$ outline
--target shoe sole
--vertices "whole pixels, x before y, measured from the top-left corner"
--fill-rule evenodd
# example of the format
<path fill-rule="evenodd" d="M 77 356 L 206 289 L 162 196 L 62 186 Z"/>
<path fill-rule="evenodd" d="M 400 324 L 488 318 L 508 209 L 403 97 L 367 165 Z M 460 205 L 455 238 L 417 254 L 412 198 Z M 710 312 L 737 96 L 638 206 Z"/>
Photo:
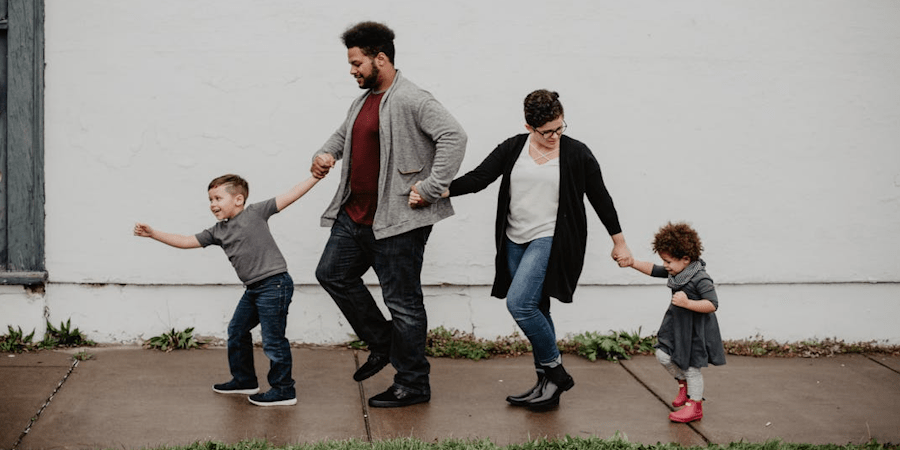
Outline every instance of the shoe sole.
<path fill-rule="evenodd" d="M 363 367 L 360 367 L 353 375 L 353 379 L 357 382 L 361 382 L 375 375 L 385 368 L 390 362 L 386 362 L 385 364 L 380 366 L 381 367 L 372 368 L 366 371 L 361 371 Z"/>
<path fill-rule="evenodd" d="M 506 397 L 506 402 L 511 406 L 521 407 L 525 407 L 529 405 L 529 401 L 534 399 L 532 398 L 518 399 L 510 397 Z"/>
<path fill-rule="evenodd" d="M 291 406 L 297 404 L 297 398 L 291 399 L 278 401 L 268 402 L 262 402 L 247 398 L 251 403 L 258 406 Z"/>
<path fill-rule="evenodd" d="M 558 396 L 541 402 L 529 402 L 525 405 L 529 410 L 537 412 L 553 409 L 558 407 L 560 402 L 560 398 L 563 392 L 570 390 L 575 385 L 574 380 L 570 378 L 570 383 L 559 387 Z"/>
<path fill-rule="evenodd" d="M 560 407 L 559 406 L 559 398 L 548 402 L 535 404 L 534 403 L 524 405 L 530 410 L 536 412 L 546 411 Z"/>
<path fill-rule="evenodd" d="M 674 419 L 670 417 L 669 416 L 669 420 L 676 423 L 690 423 L 702 419 L 702 417 L 698 417 L 693 419 L 688 419 L 684 420 L 680 419 Z"/>
<path fill-rule="evenodd" d="M 259 388 L 250 389 L 232 390 L 220 390 L 213 387 L 213 391 L 217 393 L 224 394 L 234 394 L 247 395 L 251 395 L 255 394 L 259 392 Z"/>
<path fill-rule="evenodd" d="M 370 400 L 368 403 L 370 407 L 385 408 L 392 408 L 409 406 L 422 403 L 426 403 L 430 401 L 430 397 L 422 398 L 407 402 L 383 401 L 374 401 Z"/>
<path fill-rule="evenodd" d="M 676 418 L 674 418 L 670 416 L 669 419 L 671 422 L 680 423 L 688 423 L 702 419 L 702 416 L 684 419 Z"/>

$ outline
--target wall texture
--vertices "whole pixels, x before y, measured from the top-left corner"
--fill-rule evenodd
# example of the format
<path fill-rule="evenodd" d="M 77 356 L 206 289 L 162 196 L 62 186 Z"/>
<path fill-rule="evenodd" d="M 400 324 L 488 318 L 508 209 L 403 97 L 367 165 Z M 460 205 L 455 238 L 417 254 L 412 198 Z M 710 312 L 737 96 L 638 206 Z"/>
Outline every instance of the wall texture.
<path fill-rule="evenodd" d="M 361 93 L 351 78 L 339 34 L 360 20 L 383 20 L 397 31 L 397 66 L 407 77 L 433 93 L 462 123 L 470 137 L 463 170 L 471 169 L 504 138 L 523 131 L 522 98 L 537 87 L 560 91 L 570 135 L 590 145 L 600 162 L 635 257 L 656 260 L 648 245 L 656 229 L 668 221 L 690 221 L 703 237 L 708 270 L 720 287 L 720 322 L 727 339 L 759 335 L 780 340 L 832 337 L 900 342 L 896 319 L 900 314 L 900 98 L 900 3 L 890 0 L 711 1 L 439 2 L 345 2 L 317 5 L 301 2 L 174 1 L 46 0 L 45 97 L 46 262 L 50 280 L 44 293 L 0 286 L 0 316 L 7 324 L 43 330 L 44 320 L 72 322 L 100 342 L 129 342 L 192 325 L 200 334 L 221 336 L 242 288 L 220 248 L 180 251 L 130 234 L 134 221 L 189 235 L 213 225 L 205 190 L 208 180 L 227 172 L 241 173 L 251 184 L 251 202 L 277 195 L 307 176 L 311 156 L 343 120 L 351 100 Z M 481 194 L 453 200 L 458 214 L 436 226 L 426 252 L 425 281 L 431 324 L 460 328 L 490 338 L 516 330 L 501 301 L 489 297 L 495 185 Z M 574 305 L 554 305 L 559 334 L 615 330 L 655 332 L 669 296 L 662 282 L 618 267 L 609 259 L 610 243 L 598 219 L 592 219 L 587 263 Z M 298 286 L 288 329 L 293 340 L 324 343 L 345 341 L 351 331 L 312 273 L 328 234 L 317 219 L 336 189 L 336 176 L 269 221 Z"/>

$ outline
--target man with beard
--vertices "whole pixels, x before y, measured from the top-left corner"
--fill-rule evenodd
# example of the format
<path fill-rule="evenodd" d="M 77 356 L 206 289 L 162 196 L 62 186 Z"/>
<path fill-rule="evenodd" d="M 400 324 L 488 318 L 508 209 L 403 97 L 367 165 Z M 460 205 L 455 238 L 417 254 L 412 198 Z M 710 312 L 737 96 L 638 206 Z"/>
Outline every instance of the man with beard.
<path fill-rule="evenodd" d="M 429 365 L 425 355 L 427 323 L 420 277 L 425 246 L 433 224 L 453 214 L 449 199 L 440 197 L 455 176 L 464 157 L 467 136 L 462 128 L 443 106 L 428 93 L 403 77 L 394 65 L 394 31 L 380 23 L 362 22 L 345 31 L 341 38 L 347 48 L 351 74 L 365 93 L 353 102 L 345 120 L 313 158 L 311 173 L 318 178 L 324 177 L 337 160 L 344 159 L 337 193 L 322 217 L 322 226 L 331 226 L 331 233 L 316 270 L 317 279 L 343 313 L 359 338 L 367 343 L 370 353 L 366 361 L 353 375 L 354 380 L 361 381 L 373 376 L 390 362 L 396 370 L 392 387 L 368 400 L 372 407 L 400 407 L 430 401 Z M 378 278 L 384 303 L 390 313 L 390 320 L 385 318 L 362 279 L 371 267 Z M 423 200 L 412 209 L 407 201 L 412 187 Z"/>

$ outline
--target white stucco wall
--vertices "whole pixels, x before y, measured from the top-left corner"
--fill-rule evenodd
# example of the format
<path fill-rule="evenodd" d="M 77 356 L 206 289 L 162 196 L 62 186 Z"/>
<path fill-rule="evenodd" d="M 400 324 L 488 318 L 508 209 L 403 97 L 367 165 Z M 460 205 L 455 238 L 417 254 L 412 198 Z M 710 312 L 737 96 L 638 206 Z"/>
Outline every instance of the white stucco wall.
<path fill-rule="evenodd" d="M 523 131 L 522 98 L 537 87 L 560 91 L 570 135 L 590 145 L 600 162 L 632 251 L 638 258 L 656 260 L 648 245 L 656 229 L 668 221 L 690 221 L 703 238 L 708 269 L 720 288 L 719 319 L 726 339 L 759 335 L 780 340 L 834 337 L 854 341 L 877 339 L 900 343 L 900 257 L 900 3 L 890 0 L 711 1 L 441 2 L 301 2 L 46 0 L 46 194 L 46 260 L 50 278 L 44 294 L 0 286 L 0 316 L 7 324 L 42 330 L 45 317 L 55 323 L 69 318 L 93 339 L 105 342 L 135 341 L 174 328 L 195 327 L 199 334 L 221 336 L 242 288 L 220 248 L 184 251 L 130 235 L 134 221 L 145 221 L 162 230 L 191 234 L 213 225 L 205 190 L 210 178 L 233 171 L 250 180 L 252 202 L 277 195 L 308 175 L 310 156 L 340 124 L 352 99 L 361 93 L 351 78 L 339 34 L 360 20 L 383 20 L 396 31 L 397 66 L 407 77 L 433 93 L 467 129 L 469 144 L 463 170 L 474 168 L 502 139 Z M 483 194 L 454 199 L 457 215 L 437 225 L 427 248 L 424 275 L 431 326 L 445 325 L 492 338 L 516 330 L 501 301 L 489 297 L 495 185 Z M 662 282 L 616 266 L 609 258 L 610 242 L 594 217 L 584 274 L 573 305 L 554 305 L 559 334 L 615 330 L 655 332 L 669 296 Z M 317 219 L 337 188 L 333 176 L 269 222 L 298 286 L 291 312 L 288 337 L 301 342 L 342 342 L 352 332 L 313 276 L 327 233 Z"/>

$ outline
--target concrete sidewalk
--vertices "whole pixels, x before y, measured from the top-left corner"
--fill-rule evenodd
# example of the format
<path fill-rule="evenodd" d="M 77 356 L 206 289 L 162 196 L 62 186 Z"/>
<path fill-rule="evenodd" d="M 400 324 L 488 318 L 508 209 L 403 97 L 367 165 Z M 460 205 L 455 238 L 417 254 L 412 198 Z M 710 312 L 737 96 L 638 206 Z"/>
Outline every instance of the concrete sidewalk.
<path fill-rule="evenodd" d="M 506 405 L 505 396 L 523 391 L 534 383 L 531 355 L 477 361 L 431 358 L 432 402 L 399 409 L 368 408 L 365 400 L 389 387 L 394 373 L 390 366 L 371 379 L 356 384 L 350 376 L 368 353 L 336 348 L 294 348 L 294 377 L 297 383 L 298 405 L 287 407 L 256 407 L 243 396 L 215 394 L 210 385 L 229 380 L 225 349 L 217 348 L 166 353 L 132 348 L 87 348 L 94 358 L 74 364 L 73 352 L 49 351 L 26 354 L 0 354 L 0 449 L 143 448 L 207 441 L 234 442 L 249 439 L 265 439 L 276 445 L 346 439 L 375 440 L 412 436 L 427 442 L 448 439 L 489 439 L 499 446 L 541 438 L 582 437 L 610 438 L 618 433 L 634 443 L 676 442 L 686 446 L 738 442 L 763 442 L 774 439 L 815 444 L 858 444 L 874 439 L 881 443 L 900 443 L 900 357 L 854 355 L 815 359 L 796 359 L 729 357 L 727 366 L 704 368 L 705 388 L 704 419 L 690 424 L 674 424 L 666 418 L 678 387 L 653 357 L 639 357 L 619 363 L 593 362 L 569 354 L 564 357 L 566 366 L 577 382 L 574 388 L 563 395 L 559 409 L 538 413 Z M 262 390 L 266 390 L 265 377 L 268 361 L 258 349 L 255 360 Z"/>

